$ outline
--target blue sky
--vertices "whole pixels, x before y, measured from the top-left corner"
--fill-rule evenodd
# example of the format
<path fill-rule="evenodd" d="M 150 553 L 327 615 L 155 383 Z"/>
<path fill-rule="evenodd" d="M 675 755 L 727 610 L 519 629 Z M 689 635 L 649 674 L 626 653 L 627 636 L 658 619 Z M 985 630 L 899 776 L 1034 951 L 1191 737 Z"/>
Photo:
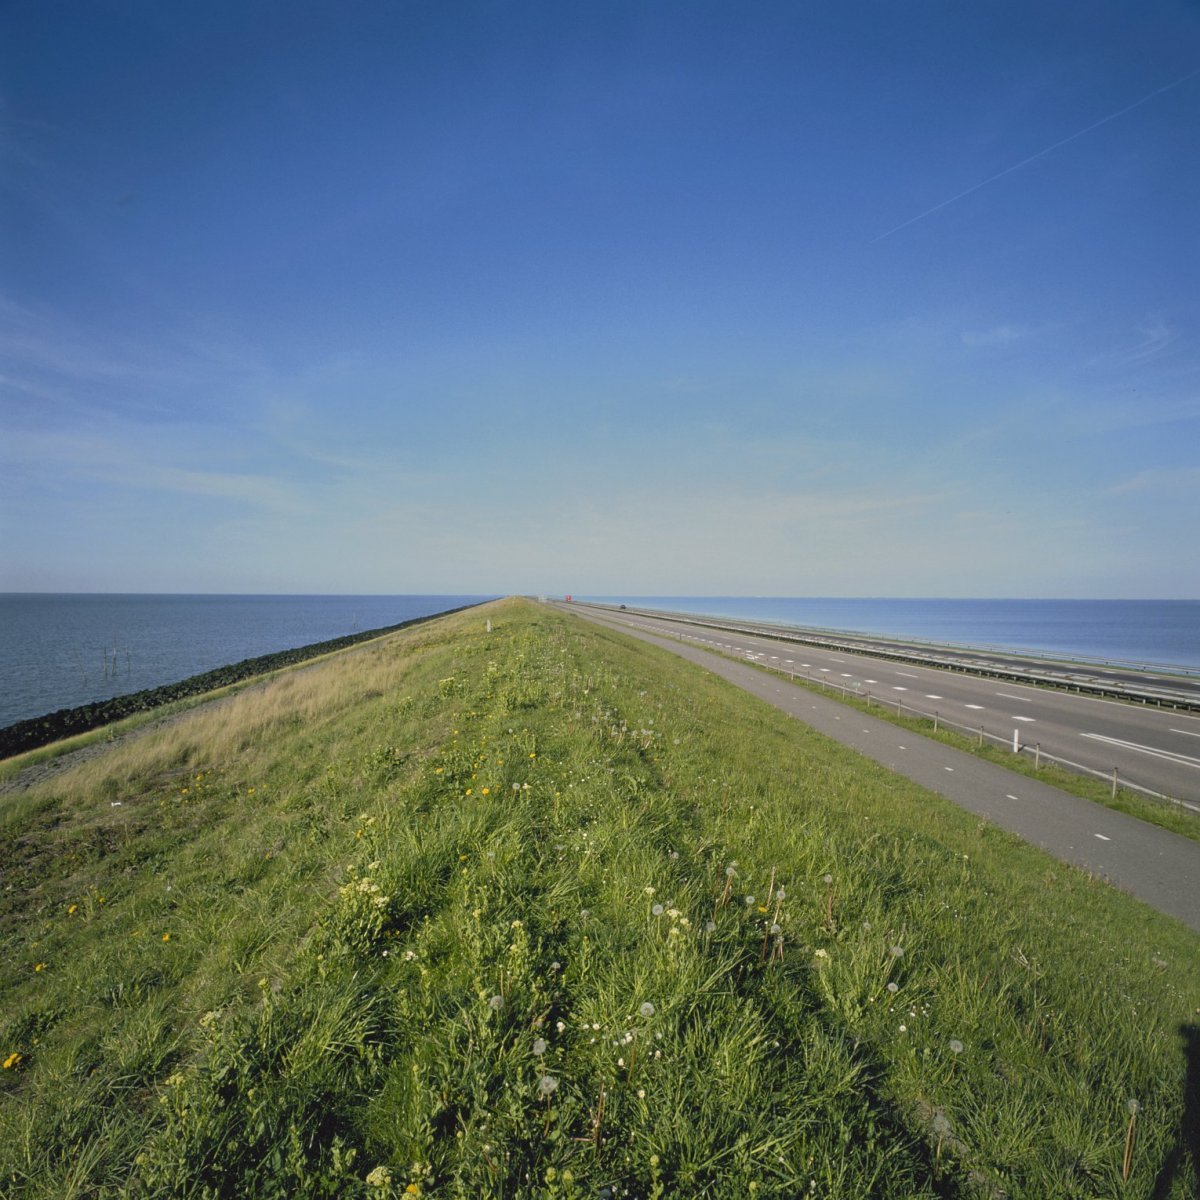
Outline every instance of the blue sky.
<path fill-rule="evenodd" d="M 1200 9 L 1189 3 L 617 3 L 187 3 L 16 1 L 0 8 L 0 590 L 1198 597 L 1200 593 L 1200 160 Z"/>

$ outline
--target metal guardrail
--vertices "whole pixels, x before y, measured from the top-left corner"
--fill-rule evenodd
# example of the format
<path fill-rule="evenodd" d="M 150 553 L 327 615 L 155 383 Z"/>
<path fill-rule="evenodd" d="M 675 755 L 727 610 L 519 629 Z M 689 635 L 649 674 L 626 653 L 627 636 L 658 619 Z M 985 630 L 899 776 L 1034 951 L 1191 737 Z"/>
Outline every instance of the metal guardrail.
<path fill-rule="evenodd" d="M 970 726 L 943 717 L 936 711 L 931 713 L 910 704 L 906 706 L 902 698 L 896 701 L 897 716 L 907 715 L 932 721 L 935 733 L 942 725 L 960 730 L 972 737 L 977 737 L 981 746 L 987 741 L 1006 747 L 1012 746 L 1015 753 L 1026 754 L 1035 761 L 1035 771 L 1042 760 L 1048 760 L 1073 772 L 1087 775 L 1112 783 L 1112 793 L 1114 800 L 1120 788 L 1132 790 L 1160 801 L 1200 814 L 1200 805 L 1164 794 L 1120 775 L 1116 766 L 1109 772 L 1100 771 L 1042 750 L 1039 743 L 1032 746 L 1020 743 L 1016 730 L 1012 738 L 999 736 L 987 730 L 984 725 Z M 853 698 L 865 701 L 869 710 L 872 703 L 871 693 L 839 684 L 830 685 L 823 679 L 814 677 L 809 670 L 802 678 L 810 684 L 820 684 L 823 691 L 841 691 L 843 700 Z M 755 662 L 754 665 L 786 674 L 794 681 L 797 673 L 765 662 Z M 875 696 L 874 701 L 880 709 L 890 710 L 892 705 Z"/>
<path fill-rule="evenodd" d="M 797 631 L 704 618 L 694 614 L 681 614 L 626 608 L 575 601 L 579 605 L 615 612 L 619 611 L 687 625 L 770 638 L 774 640 L 915 665 L 944 669 L 977 676 L 1050 687 L 1059 690 L 1169 708 L 1179 711 L 1200 712 L 1200 698 L 1162 688 L 1146 686 L 1136 689 L 1098 681 L 1062 671 L 1041 670 L 1032 666 L 1022 669 L 950 655 L 937 655 L 927 652 L 907 652 L 895 647 L 880 647 L 851 640 L 812 635 Z"/>

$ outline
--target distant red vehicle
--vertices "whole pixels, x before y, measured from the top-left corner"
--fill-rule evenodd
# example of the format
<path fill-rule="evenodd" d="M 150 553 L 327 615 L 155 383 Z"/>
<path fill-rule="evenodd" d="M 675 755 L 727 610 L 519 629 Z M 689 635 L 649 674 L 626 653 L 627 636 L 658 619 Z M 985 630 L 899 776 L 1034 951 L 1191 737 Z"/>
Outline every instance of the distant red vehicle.
<path fill-rule="evenodd" d="M 573 598 L 573 596 L 569 594 L 565 597 L 566 602 L 572 602 Z"/>

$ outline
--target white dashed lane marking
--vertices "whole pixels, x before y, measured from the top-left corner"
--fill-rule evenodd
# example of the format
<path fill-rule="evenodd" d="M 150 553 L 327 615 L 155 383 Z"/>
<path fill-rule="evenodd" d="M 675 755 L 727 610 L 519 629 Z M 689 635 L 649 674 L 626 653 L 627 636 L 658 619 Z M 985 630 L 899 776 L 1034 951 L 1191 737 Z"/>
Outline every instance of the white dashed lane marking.
<path fill-rule="evenodd" d="M 1184 766 L 1200 769 L 1200 759 L 1176 752 L 1144 745 L 1093 733 L 1082 733 L 1082 737 L 1142 753 Z"/>
<path fill-rule="evenodd" d="M 1030 723 L 1035 721 L 1035 718 L 1015 715 L 1011 718 L 1016 721 L 1025 722 Z"/>
<path fill-rule="evenodd" d="M 932 694 L 926 694 L 925 698 L 936 700 L 940 700 L 944 698 L 940 695 Z"/>
<path fill-rule="evenodd" d="M 1112 839 L 1102 834 L 1097 833 L 1093 835 L 1100 840 L 1111 841 Z"/>
<path fill-rule="evenodd" d="M 1009 699 L 1029 703 L 1033 703 L 1033 698 L 1019 696 L 1003 693 L 994 693 L 998 696 Z"/>
<path fill-rule="evenodd" d="M 969 709 L 977 710 L 982 711 L 985 706 L 973 704 L 966 704 L 965 707 Z"/>

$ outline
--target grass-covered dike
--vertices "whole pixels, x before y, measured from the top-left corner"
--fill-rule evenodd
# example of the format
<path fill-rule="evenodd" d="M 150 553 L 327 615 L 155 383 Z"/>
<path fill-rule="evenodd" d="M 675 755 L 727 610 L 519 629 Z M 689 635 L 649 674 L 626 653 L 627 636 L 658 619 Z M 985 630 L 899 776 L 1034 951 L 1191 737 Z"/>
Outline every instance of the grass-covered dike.
<path fill-rule="evenodd" d="M 1187 1197 L 1198 1193 L 1200 938 L 1116 891 L 1046 857 L 671 655 L 527 602 L 507 601 L 429 622 L 190 713 L 1 802 L 5 852 L 0 907 L 4 970 L 0 979 L 0 1195 L 242 1197 Z"/>

